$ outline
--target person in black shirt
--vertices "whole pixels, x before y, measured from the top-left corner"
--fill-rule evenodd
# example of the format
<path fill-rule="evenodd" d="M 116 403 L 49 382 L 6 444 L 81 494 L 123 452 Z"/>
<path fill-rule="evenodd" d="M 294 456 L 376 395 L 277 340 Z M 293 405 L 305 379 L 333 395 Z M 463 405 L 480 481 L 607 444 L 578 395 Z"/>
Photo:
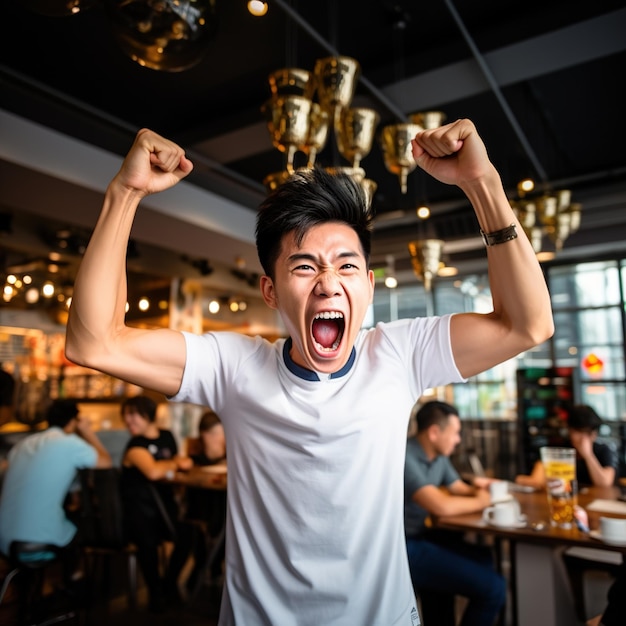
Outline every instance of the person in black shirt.
<path fill-rule="evenodd" d="M 149 592 L 149 608 L 156 611 L 163 609 L 167 601 L 180 601 L 178 589 L 178 577 L 190 554 L 194 538 L 194 528 L 180 522 L 180 513 L 172 485 L 167 482 L 177 470 L 188 470 L 192 465 L 191 458 L 179 456 L 176 441 L 170 431 L 159 428 L 156 422 L 156 403 L 148 396 L 134 396 L 122 402 L 121 413 L 131 437 L 126 446 L 122 461 L 121 493 L 129 539 L 136 544 L 138 551 L 138 561 Z M 159 547 L 165 540 L 175 543 L 164 577 L 160 576 L 159 561 Z"/>
<path fill-rule="evenodd" d="M 587 405 L 575 405 L 568 411 L 567 424 L 570 445 L 576 449 L 576 476 L 579 486 L 610 486 L 615 484 L 618 470 L 619 459 L 617 451 L 609 445 L 597 441 L 602 420 L 594 409 Z M 541 489 L 545 487 L 545 475 L 542 462 L 537 460 L 530 475 L 520 475 L 515 478 L 516 483 Z"/>

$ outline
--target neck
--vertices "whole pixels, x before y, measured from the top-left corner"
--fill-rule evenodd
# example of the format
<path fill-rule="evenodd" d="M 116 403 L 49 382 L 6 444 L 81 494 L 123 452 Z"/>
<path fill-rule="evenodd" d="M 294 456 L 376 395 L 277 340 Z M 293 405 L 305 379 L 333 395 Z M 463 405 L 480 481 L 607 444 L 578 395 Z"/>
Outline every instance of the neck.
<path fill-rule="evenodd" d="M 419 443 L 424 451 L 428 459 L 432 460 L 438 456 L 436 451 L 429 439 L 425 434 L 421 435 L 417 434 L 416 438 Z"/>

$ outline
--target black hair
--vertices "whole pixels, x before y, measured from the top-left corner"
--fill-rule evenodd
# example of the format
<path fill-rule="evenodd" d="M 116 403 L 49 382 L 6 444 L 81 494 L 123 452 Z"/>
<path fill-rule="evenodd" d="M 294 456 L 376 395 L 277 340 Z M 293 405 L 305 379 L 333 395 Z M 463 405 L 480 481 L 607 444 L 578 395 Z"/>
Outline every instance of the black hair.
<path fill-rule="evenodd" d="M 215 412 L 211 410 L 207 410 L 201 417 L 198 426 L 198 432 L 201 433 L 206 432 L 210 430 L 216 425 L 221 423 L 221 421 Z"/>
<path fill-rule="evenodd" d="M 593 432 L 597 432 L 602 424 L 602 420 L 595 410 L 591 406 L 585 405 L 575 405 L 569 410 L 567 418 L 567 426 L 572 429 Z"/>
<path fill-rule="evenodd" d="M 330 172 L 317 166 L 313 168 L 298 170 L 264 200 L 259 209 L 256 226 L 256 245 L 260 262 L 266 275 L 274 277 L 276 260 L 280 254 L 283 237 L 292 232 L 298 245 L 311 227 L 330 222 L 344 223 L 354 229 L 359 239 L 368 267 L 371 249 L 372 214 L 366 194 L 362 186 L 346 173 L 339 171 Z"/>
<path fill-rule="evenodd" d="M 428 401 L 422 405 L 415 415 L 415 419 L 417 426 L 419 432 L 426 431 L 431 425 L 438 425 L 442 428 L 446 427 L 451 415 L 458 415 L 458 411 L 453 405 L 440 401 Z"/>
<path fill-rule="evenodd" d="M 122 417 L 127 410 L 137 413 L 150 422 L 155 422 L 156 418 L 157 404 L 152 398 L 144 395 L 140 395 L 127 398 L 121 403 L 121 411 Z"/>
<path fill-rule="evenodd" d="M 68 399 L 55 399 L 49 406 L 47 410 L 46 419 L 50 427 L 54 427 L 65 428 L 70 421 L 78 416 L 79 412 L 78 406 L 76 401 Z"/>

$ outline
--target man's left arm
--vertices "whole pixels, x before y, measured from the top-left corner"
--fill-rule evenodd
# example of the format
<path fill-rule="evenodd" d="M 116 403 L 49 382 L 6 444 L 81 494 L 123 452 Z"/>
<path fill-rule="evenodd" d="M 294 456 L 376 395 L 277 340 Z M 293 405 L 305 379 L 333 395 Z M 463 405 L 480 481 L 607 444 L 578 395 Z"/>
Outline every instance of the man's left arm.
<path fill-rule="evenodd" d="M 107 468 L 112 466 L 112 460 L 109 453 L 91 427 L 89 420 L 83 418 L 78 420 L 76 431 L 81 438 L 95 449 L 97 454 L 96 463 L 94 467 L 99 468 Z"/>
<path fill-rule="evenodd" d="M 457 367 L 462 375 L 467 378 L 486 370 L 548 339 L 554 332 L 550 298 L 544 276 L 533 250 L 516 217 L 507 198 L 498 173 L 488 157 L 485 147 L 471 120 L 458 120 L 448 125 L 418 133 L 413 142 L 413 154 L 419 166 L 441 182 L 456 185 L 463 190 L 474 208 L 481 230 L 486 234 L 502 233 L 502 238 L 495 235 L 492 239 L 503 241 L 487 247 L 487 254 L 490 286 L 493 302 L 493 311 L 487 314 L 465 313 L 454 315 L 451 320 L 451 345 Z M 506 233 L 518 235 L 507 240 Z"/>

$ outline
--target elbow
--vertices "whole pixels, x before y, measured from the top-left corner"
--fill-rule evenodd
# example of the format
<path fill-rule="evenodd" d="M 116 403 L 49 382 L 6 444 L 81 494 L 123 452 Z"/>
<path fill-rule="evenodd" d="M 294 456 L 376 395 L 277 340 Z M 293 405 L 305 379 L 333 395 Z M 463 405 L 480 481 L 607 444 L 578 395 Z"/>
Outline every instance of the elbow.
<path fill-rule="evenodd" d="M 92 334 L 88 333 L 83 329 L 77 329 L 72 326 L 70 317 L 70 322 L 67 327 L 66 333 L 64 350 L 65 356 L 69 361 L 78 365 L 95 369 L 100 369 L 108 352 L 107 344 L 104 337 L 98 338 Z"/>
<path fill-rule="evenodd" d="M 527 328 L 521 340 L 523 348 L 520 352 L 533 348 L 549 340 L 553 335 L 555 331 L 554 322 L 551 314 L 547 319 L 534 323 Z"/>

